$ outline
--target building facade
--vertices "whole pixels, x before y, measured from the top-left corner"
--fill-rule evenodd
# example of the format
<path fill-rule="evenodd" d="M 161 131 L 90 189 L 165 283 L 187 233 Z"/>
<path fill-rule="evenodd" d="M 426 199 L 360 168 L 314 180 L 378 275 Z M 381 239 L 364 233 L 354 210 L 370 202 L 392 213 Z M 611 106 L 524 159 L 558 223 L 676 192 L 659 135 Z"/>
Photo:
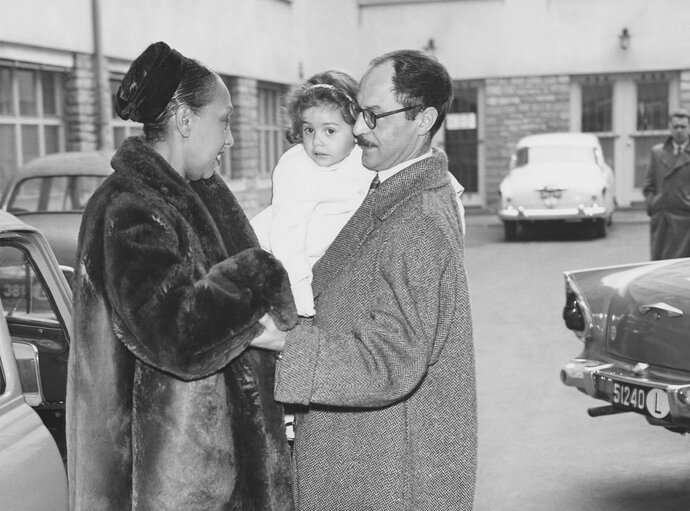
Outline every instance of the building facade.
<path fill-rule="evenodd" d="M 419 48 L 432 52 L 447 66 L 454 80 L 455 97 L 446 123 L 434 142 L 448 152 L 452 172 L 466 188 L 465 204 L 494 210 L 498 202 L 498 183 L 507 172 L 512 149 L 520 137 L 534 133 L 558 131 L 587 131 L 599 135 L 607 159 L 616 173 L 616 197 L 623 207 L 642 201 L 641 188 L 650 147 L 666 136 L 669 109 L 690 106 L 690 62 L 685 55 L 690 40 L 690 11 L 683 0 L 333 0 L 205 0 L 199 3 L 182 0 L 60 0 L 5 0 L 0 21 L 0 187 L 20 166 L 32 158 L 59 151 L 113 150 L 125 137 L 139 132 L 140 126 L 115 117 L 111 98 L 130 62 L 147 44 L 161 39 L 219 72 L 229 87 L 235 108 L 231 123 L 236 145 L 224 156 L 222 172 L 251 216 L 270 200 L 270 174 L 277 158 L 287 148 L 283 102 L 289 87 L 314 73 L 335 67 L 359 77 L 373 57 L 397 48 Z"/>

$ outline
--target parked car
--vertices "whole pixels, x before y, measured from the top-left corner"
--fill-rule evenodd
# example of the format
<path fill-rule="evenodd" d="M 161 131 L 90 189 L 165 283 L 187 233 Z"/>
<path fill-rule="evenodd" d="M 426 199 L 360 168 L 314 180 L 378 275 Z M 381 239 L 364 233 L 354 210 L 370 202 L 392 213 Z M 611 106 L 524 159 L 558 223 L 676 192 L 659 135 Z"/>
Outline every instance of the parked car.
<path fill-rule="evenodd" d="M 565 288 L 566 300 L 563 315 L 567 328 L 573 330 L 583 343 L 582 352 L 561 370 L 561 382 L 609 404 L 590 409 L 588 413 L 593 416 L 624 412 L 632 412 L 644 416 L 650 424 L 664 427 L 671 431 L 683 433 L 690 432 L 690 314 L 690 258 L 652 262 L 569 272 L 565 272 Z"/>
<path fill-rule="evenodd" d="M 63 372 L 66 366 L 58 353 L 66 349 L 67 332 L 71 323 L 70 290 L 46 241 L 36 230 L 4 212 L 0 212 L 0 266 L 1 270 L 12 269 L 12 285 L 17 293 L 16 297 L 2 297 L 2 313 L 0 317 L 0 497 L 2 509 L 17 511 L 32 511 L 40 509 L 68 510 L 67 480 L 63 460 L 55 440 L 31 405 L 41 408 L 54 406 L 64 408 L 64 379 L 59 378 L 58 388 L 53 388 L 55 372 Z M 42 303 L 48 302 L 53 313 L 46 313 L 46 307 L 34 307 L 39 289 Z M 25 278 L 17 280 L 15 271 L 22 271 Z M 64 441 L 64 417 L 63 413 L 63 435 Z"/>
<path fill-rule="evenodd" d="M 524 137 L 518 143 L 510 162 L 510 171 L 500 184 L 499 191 L 501 203 L 498 215 L 504 226 L 506 240 L 515 240 L 521 226 L 548 221 L 583 222 L 592 224 L 598 237 L 604 237 L 615 208 L 614 177 L 612 169 L 606 164 L 598 138 L 594 134 L 576 133 L 550 133 Z"/>
<path fill-rule="evenodd" d="M 11 213 L 30 225 L 37 227 L 47 238 L 60 264 L 72 267 L 74 264 L 78 234 L 84 207 L 95 190 L 112 171 L 110 164 L 112 153 L 96 152 L 67 152 L 58 153 L 35 159 L 19 169 L 4 191 L 0 204 L 0 208 Z"/>

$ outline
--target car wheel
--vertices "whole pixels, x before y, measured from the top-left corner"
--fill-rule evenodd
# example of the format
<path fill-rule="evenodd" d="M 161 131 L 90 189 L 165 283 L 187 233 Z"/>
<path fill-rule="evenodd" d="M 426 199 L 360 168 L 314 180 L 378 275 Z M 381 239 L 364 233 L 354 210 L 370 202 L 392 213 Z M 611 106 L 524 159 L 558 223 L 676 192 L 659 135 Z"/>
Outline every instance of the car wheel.
<path fill-rule="evenodd" d="M 504 221 L 504 225 L 505 239 L 508 241 L 512 241 L 516 239 L 517 235 L 518 223 L 515 221 Z"/>
<path fill-rule="evenodd" d="M 607 219 L 597 219 L 594 224 L 594 232 L 596 237 L 601 238 L 605 238 L 607 234 Z"/>

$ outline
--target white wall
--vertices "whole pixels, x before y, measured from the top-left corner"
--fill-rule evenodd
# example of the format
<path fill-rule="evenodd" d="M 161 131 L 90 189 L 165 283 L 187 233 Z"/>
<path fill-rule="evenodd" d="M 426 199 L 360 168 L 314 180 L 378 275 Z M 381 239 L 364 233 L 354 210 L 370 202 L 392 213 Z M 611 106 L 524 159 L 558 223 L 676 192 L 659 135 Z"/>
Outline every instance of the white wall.
<path fill-rule="evenodd" d="M 219 72 L 231 75 L 246 76 L 274 82 L 296 82 L 299 78 L 299 61 L 297 48 L 293 43 L 297 29 L 290 3 L 273 0 L 100 0 L 103 37 L 103 51 L 106 56 L 131 61 L 150 43 L 163 40 L 187 56 L 196 58 Z M 92 17 L 92 0 L 2 0 L 0 9 L 0 58 L 15 58 L 19 60 L 44 59 L 46 53 L 93 52 Z M 33 47 L 42 49 L 31 57 Z"/>
<path fill-rule="evenodd" d="M 686 68 L 689 62 L 686 56 L 690 47 L 690 5 L 687 0 L 458 0 L 451 1 L 362 6 L 358 16 L 358 37 L 353 37 L 351 45 L 337 44 L 338 51 L 347 46 L 351 54 L 347 58 L 338 52 L 331 56 L 322 49 L 311 54 L 310 66 L 316 69 L 328 66 L 330 62 L 351 64 L 353 53 L 359 55 L 354 66 L 363 70 L 370 59 L 387 51 L 400 48 L 423 48 L 430 37 L 434 39 L 437 56 L 449 69 L 453 77 L 458 79 L 567 73 L 589 73 Z M 326 3 L 330 6 L 319 18 L 322 22 L 314 27 L 322 35 L 314 37 L 325 44 L 333 30 L 333 23 L 339 23 L 349 8 L 344 6 L 337 11 L 329 0 L 309 0 L 313 3 Z M 621 50 L 618 35 L 625 26 L 631 35 L 629 50 Z M 349 13 L 343 20 L 350 23 Z M 350 0 L 347 4 L 355 4 L 358 0 Z"/>
<path fill-rule="evenodd" d="M 437 55 L 456 79 L 541 74 L 619 72 L 645 70 L 687 68 L 690 43 L 690 5 L 687 0 L 464 0 L 412 3 L 406 2 L 359 6 L 359 0 L 295 0 L 291 3 L 277 0 L 101 0 L 105 55 L 130 61 L 150 42 L 163 39 L 186 55 L 197 58 L 220 72 L 278 82 L 293 82 L 329 68 L 338 68 L 360 77 L 371 58 L 396 48 L 423 48 L 433 37 Z M 69 56 L 69 51 L 93 52 L 91 0 L 2 0 L 0 7 L 0 58 L 30 59 L 32 48 L 42 48 L 45 54 Z M 631 33 L 630 49 L 621 50 L 617 36 L 625 26 Z"/>

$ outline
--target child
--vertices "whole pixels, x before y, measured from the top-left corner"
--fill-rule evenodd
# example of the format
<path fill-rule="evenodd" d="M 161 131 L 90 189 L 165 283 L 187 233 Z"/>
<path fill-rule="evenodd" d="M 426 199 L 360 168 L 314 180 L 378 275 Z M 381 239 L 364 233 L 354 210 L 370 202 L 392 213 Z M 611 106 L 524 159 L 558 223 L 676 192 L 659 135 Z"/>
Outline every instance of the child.
<path fill-rule="evenodd" d="M 311 285 L 313 264 L 319 259 L 364 199 L 375 174 L 361 165 L 361 149 L 356 146 L 352 131 L 355 120 L 350 107 L 356 97 L 359 85 L 352 77 L 342 72 L 332 70 L 312 76 L 291 95 L 288 110 L 291 123 L 290 140 L 298 143 L 281 157 L 274 170 L 272 204 L 253 219 L 252 223 L 263 248 L 273 253 L 287 269 L 298 312 L 301 316 L 314 316 L 314 305 Z"/>
<path fill-rule="evenodd" d="M 272 204 L 251 220 L 262 247 L 278 258 L 286 268 L 299 315 L 309 317 L 315 314 L 312 287 L 312 267 L 323 254 L 363 201 L 376 174 L 363 166 L 361 162 L 362 151 L 355 143 L 351 128 L 356 122 L 352 109 L 358 90 L 358 84 L 350 75 L 337 71 L 331 70 L 313 76 L 295 90 L 289 102 L 288 113 L 291 121 L 290 138 L 296 145 L 284 153 L 274 169 Z M 449 173 L 457 195 L 464 227 L 464 211 L 459 196 L 463 189 Z"/>

